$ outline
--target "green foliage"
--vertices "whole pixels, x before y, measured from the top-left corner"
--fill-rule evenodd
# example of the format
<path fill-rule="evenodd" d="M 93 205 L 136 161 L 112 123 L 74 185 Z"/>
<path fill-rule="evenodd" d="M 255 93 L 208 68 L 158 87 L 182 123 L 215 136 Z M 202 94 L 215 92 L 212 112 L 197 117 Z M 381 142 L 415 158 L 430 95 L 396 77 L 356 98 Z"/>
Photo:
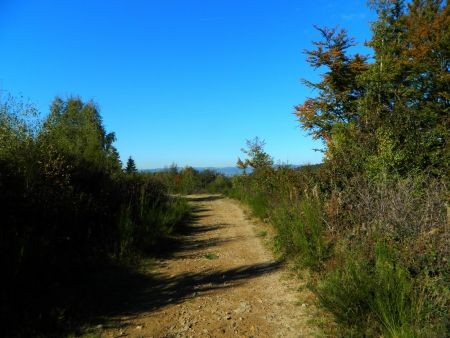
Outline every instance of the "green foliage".
<path fill-rule="evenodd" d="M 333 136 L 332 131 L 336 123 L 349 123 L 358 119 L 358 101 L 364 93 L 364 89 L 359 82 L 357 78 L 367 70 L 367 58 L 359 54 L 348 56 L 348 50 L 356 44 L 353 38 L 348 38 L 346 30 L 340 30 L 316 27 L 324 40 L 315 42 L 316 49 L 305 51 L 308 56 L 307 60 L 313 68 L 327 67 L 329 71 L 322 77 L 322 81 L 318 83 L 302 80 L 309 87 L 318 90 L 319 95 L 314 98 L 309 98 L 302 104 L 296 107 L 297 115 L 304 129 L 310 131 L 313 136 L 326 142 L 330 142 Z"/>
<path fill-rule="evenodd" d="M 279 206 L 272 214 L 273 223 L 277 230 L 277 247 L 289 256 L 294 258 L 302 267 L 306 267 L 318 271 L 322 266 L 329 253 L 329 244 L 324 236 L 325 234 L 320 203 L 314 198 L 307 197 L 294 206 Z"/>
<path fill-rule="evenodd" d="M 370 275 L 368 264 L 357 256 L 350 255 L 347 251 L 344 256 L 338 257 L 339 261 L 336 262 L 336 268 L 331 270 L 314 288 L 322 305 L 335 316 L 335 320 L 343 327 L 343 336 L 350 336 L 354 337 L 363 336 L 365 330 L 368 336 L 376 336 L 373 327 L 374 316 L 370 311 L 369 301 L 373 296 L 371 293 L 373 280 Z"/>
<path fill-rule="evenodd" d="M 164 183 L 168 187 L 170 192 L 176 194 L 184 194 L 203 193 L 207 192 L 212 193 L 225 193 L 231 186 L 231 182 L 229 178 L 224 175 L 208 169 L 202 171 L 198 171 L 191 167 L 186 167 L 180 170 L 178 169 L 176 165 L 172 165 L 170 168 L 162 172 L 155 173 L 154 177 Z"/>
<path fill-rule="evenodd" d="M 418 319 L 419 313 L 414 313 L 412 310 L 414 299 L 412 292 L 412 285 L 408 271 L 399 264 L 399 261 L 388 248 L 379 244 L 376 248 L 375 273 L 375 287 L 372 306 L 374 312 L 378 317 L 386 334 L 392 337 L 410 337 L 414 336 L 414 321 Z"/>
<path fill-rule="evenodd" d="M 37 335 L 41 332 L 63 330 L 73 313 L 75 295 L 80 294 L 79 283 L 89 272 L 105 264 L 131 262 L 145 252 L 154 250 L 158 239 L 171 234 L 188 217 L 189 208 L 186 202 L 169 196 L 166 187 L 152 177 L 139 174 L 123 175 L 117 152 L 113 146 L 114 134 L 105 132 L 98 110 L 93 102 L 84 103 L 78 98 L 70 98 L 65 101 L 57 98 L 52 106 L 50 116 L 42 123 L 36 118 L 32 107 L 11 99 L 0 104 L 0 206 L 3 214 L 0 240 L 3 287 L 0 294 L 2 319 L 10 321 L 5 333 L 12 332 L 22 326 L 20 334 L 27 336 Z M 66 297 L 66 292 L 74 295 Z"/>
<path fill-rule="evenodd" d="M 136 165 L 134 159 L 130 156 L 127 161 L 126 167 L 125 168 L 125 172 L 128 174 L 133 174 L 137 173 L 137 170 Z"/>
<path fill-rule="evenodd" d="M 377 244 L 374 254 L 374 261 L 368 261 L 361 252 L 344 249 L 338 258 L 338 267 L 328 272 L 316 288 L 321 304 L 335 315 L 336 320 L 342 324 L 342 336 L 360 336 L 364 335 L 375 336 L 382 335 L 388 337 L 438 337 L 444 335 L 445 328 L 430 318 L 426 304 L 432 300 L 427 292 L 436 287 L 435 282 L 425 287 L 429 289 L 425 292 L 419 290 L 424 284 L 422 279 L 412 277 L 408 271 L 401 263 L 395 252 L 384 244 Z M 427 305 L 438 309 L 440 305 L 434 300 Z"/>
<path fill-rule="evenodd" d="M 325 67 L 326 71 L 319 83 L 304 82 L 316 90 L 318 96 L 308 99 L 296 108 L 301 125 L 315 137 L 325 141 L 326 165 L 336 172 L 336 182 L 342 175 L 345 179 L 356 173 L 362 173 L 368 170 L 372 176 L 379 176 L 391 170 L 403 177 L 420 171 L 448 178 L 449 154 L 448 148 L 449 126 L 448 114 L 450 107 L 449 93 L 450 27 L 449 14 L 450 8 L 446 2 L 431 0 L 406 2 L 395 0 L 370 1 L 379 18 L 372 23 L 372 39 L 367 43 L 373 50 L 373 63 L 368 63 L 366 58 L 358 55 L 351 55 L 347 52 L 355 43 L 353 39 L 347 37 L 346 32 L 333 29 L 321 28 L 322 41 L 313 42 L 316 48 L 307 52 L 307 60 L 314 69 Z M 343 148 L 347 151 L 345 157 L 342 152 Z"/>
<path fill-rule="evenodd" d="M 159 240 L 170 235 L 176 231 L 189 216 L 189 206 L 185 200 L 168 196 L 166 187 L 160 182 L 154 179 L 151 175 L 139 174 L 124 178 L 125 184 L 128 188 L 125 202 L 122 206 L 120 213 L 120 250 L 117 252 L 118 258 L 126 258 L 129 253 L 135 251 L 142 253 L 153 251 Z"/>
<path fill-rule="evenodd" d="M 213 181 L 208 182 L 206 186 L 206 191 L 210 193 L 224 193 L 226 194 L 231 188 L 232 184 L 230 179 L 224 175 L 216 175 Z"/>
<path fill-rule="evenodd" d="M 250 207 L 252 211 L 254 216 L 258 217 L 264 220 L 265 219 L 269 216 L 270 208 L 269 201 L 266 196 L 262 193 L 259 193 L 252 196 L 247 196 L 246 201 Z"/>
<path fill-rule="evenodd" d="M 247 148 L 242 148 L 241 150 L 248 158 L 242 161 L 239 157 L 237 161 L 237 166 L 245 171 L 249 167 L 250 167 L 257 171 L 269 168 L 273 166 L 273 159 L 264 151 L 265 141 L 255 137 L 254 139 L 245 141 Z"/>
<path fill-rule="evenodd" d="M 204 257 L 209 260 L 214 260 L 219 258 L 220 257 L 216 254 L 212 253 L 206 253 Z"/>
<path fill-rule="evenodd" d="M 309 268 L 314 274 L 312 289 L 317 293 L 321 305 L 335 316 L 343 336 L 430 337 L 445 336 L 450 298 L 448 290 L 449 280 L 448 247 L 449 233 L 446 227 L 447 221 L 445 200 L 448 189 L 441 182 L 425 177 L 400 178 L 391 171 L 390 176 L 362 177 L 349 179 L 339 191 L 331 184 L 324 184 L 326 180 L 331 180 L 327 166 L 312 166 L 299 168 L 279 167 L 274 170 L 233 177 L 229 196 L 240 200 L 249 205 L 254 215 L 272 224 L 276 230 L 275 244 L 278 251 L 298 264 L 299 268 Z"/>
<path fill-rule="evenodd" d="M 385 336 L 389 337 L 448 336 L 448 310 L 441 310 L 450 304 L 449 289 L 448 211 L 449 135 L 449 112 L 450 8 L 447 2 L 430 0 L 417 1 L 375 0 L 369 3 L 378 16 L 372 24 L 372 39 L 366 44 L 374 50 L 371 60 L 357 55 L 349 55 L 349 49 L 356 44 L 345 32 L 327 28 L 319 29 L 323 40 L 314 43 L 315 49 L 306 52 L 307 60 L 314 69 L 326 69 L 318 83 L 304 81 L 307 86 L 316 89 L 317 96 L 308 99 L 296 108 L 301 126 L 315 137 L 324 141 L 325 161 L 317 185 L 322 203 L 322 219 L 326 224 L 320 237 L 334 243 L 334 250 L 328 255 L 316 255 L 320 274 L 316 288 L 322 304 L 333 313 L 343 327 L 344 336 Z M 306 237 L 301 230 L 294 236 L 291 223 L 300 222 L 301 227 L 302 203 L 308 196 L 302 196 L 292 212 L 282 204 L 272 202 L 281 197 L 269 193 L 267 197 L 272 205 L 280 208 L 274 219 L 282 247 L 286 252 L 295 252 L 295 247 L 306 248 L 307 243 L 319 249 L 314 236 Z M 267 190 L 289 191 L 276 181 Z M 301 249 L 301 257 L 315 257 Z M 306 234 L 315 234 L 310 229 Z"/>
<path fill-rule="evenodd" d="M 71 97 L 64 101 L 57 97 L 52 104 L 49 115 L 45 121 L 38 137 L 39 142 L 46 145 L 51 145 L 74 161 L 87 163 L 98 168 L 107 168 L 109 172 L 117 171 L 120 166 L 120 162 L 118 162 L 117 151 L 113 145 L 115 138 L 114 133 L 107 133 L 103 127 L 101 117 L 97 108 L 94 102 L 83 103 L 80 98 Z"/>
<path fill-rule="evenodd" d="M 398 150 L 397 144 L 392 131 L 388 129 L 381 128 L 376 131 L 377 148 L 376 152 L 368 156 L 365 164 L 365 171 L 369 177 L 371 177 L 375 179 L 381 177 L 394 176 L 399 174 L 398 169 L 401 165 L 404 159 L 404 154 Z"/>

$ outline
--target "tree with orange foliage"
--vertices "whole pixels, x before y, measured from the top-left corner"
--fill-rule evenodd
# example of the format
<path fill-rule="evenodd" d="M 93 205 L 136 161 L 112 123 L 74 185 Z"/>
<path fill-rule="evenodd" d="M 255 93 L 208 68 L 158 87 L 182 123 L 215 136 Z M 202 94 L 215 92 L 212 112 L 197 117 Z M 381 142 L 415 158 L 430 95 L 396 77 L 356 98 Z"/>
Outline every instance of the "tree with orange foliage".
<path fill-rule="evenodd" d="M 296 108 L 296 114 L 303 129 L 307 130 L 312 136 L 325 142 L 326 161 L 331 163 L 336 175 L 352 176 L 355 171 L 365 171 L 369 176 L 392 175 L 406 176 L 412 173 L 425 172 L 440 176 L 447 175 L 450 162 L 450 118 L 450 10 L 448 4 L 441 0 L 413 0 L 407 4 L 402 0 L 372 0 L 371 7 L 377 12 L 378 18 L 372 25 L 373 36 L 367 45 L 373 49 L 372 64 L 367 62 L 367 57 L 359 55 L 349 55 L 348 49 L 356 44 L 353 39 L 347 37 L 345 30 L 319 28 L 323 40 L 315 43 L 316 49 L 306 51 L 308 63 L 315 69 L 323 67 L 327 69 L 319 83 L 302 81 L 309 87 L 317 91 L 317 95 L 306 100 Z"/>
<path fill-rule="evenodd" d="M 316 27 L 324 40 L 312 43 L 318 48 L 314 50 L 306 50 L 307 62 L 315 69 L 325 66 L 328 70 L 322 77 L 322 81 L 315 83 L 304 79 L 303 83 L 309 87 L 318 91 L 318 95 L 313 98 L 309 98 L 302 104 L 295 107 L 297 116 L 303 128 L 311 133 L 314 138 L 323 140 L 328 146 L 331 141 L 333 126 L 337 123 L 347 123 L 358 120 L 357 104 L 358 100 L 364 93 L 364 89 L 358 82 L 358 76 L 367 69 L 366 57 L 359 54 L 348 56 L 348 49 L 356 44 L 353 38 L 348 38 L 345 30 L 340 30 Z"/>

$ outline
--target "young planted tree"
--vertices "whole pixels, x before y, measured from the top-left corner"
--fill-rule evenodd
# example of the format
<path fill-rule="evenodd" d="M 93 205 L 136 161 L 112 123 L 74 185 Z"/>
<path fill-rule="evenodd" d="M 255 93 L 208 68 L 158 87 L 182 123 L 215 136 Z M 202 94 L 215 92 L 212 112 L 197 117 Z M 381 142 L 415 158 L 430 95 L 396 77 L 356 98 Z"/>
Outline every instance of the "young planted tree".
<path fill-rule="evenodd" d="M 253 168 L 254 172 L 266 168 L 271 168 L 273 165 L 273 160 L 268 153 L 264 152 L 265 141 L 256 137 L 251 140 L 246 140 L 246 144 L 247 148 L 242 148 L 241 150 L 248 158 L 242 161 L 239 157 L 237 161 L 237 166 L 245 171 L 249 167 Z"/>
<path fill-rule="evenodd" d="M 245 171 L 248 167 L 252 168 L 252 173 L 248 178 L 254 188 L 261 192 L 271 189 L 270 178 L 273 174 L 274 169 L 273 166 L 273 159 L 264 149 L 265 145 L 265 141 L 255 137 L 254 139 L 246 140 L 246 148 L 242 148 L 241 151 L 248 157 L 242 161 L 239 157 L 237 161 L 237 166 Z"/>

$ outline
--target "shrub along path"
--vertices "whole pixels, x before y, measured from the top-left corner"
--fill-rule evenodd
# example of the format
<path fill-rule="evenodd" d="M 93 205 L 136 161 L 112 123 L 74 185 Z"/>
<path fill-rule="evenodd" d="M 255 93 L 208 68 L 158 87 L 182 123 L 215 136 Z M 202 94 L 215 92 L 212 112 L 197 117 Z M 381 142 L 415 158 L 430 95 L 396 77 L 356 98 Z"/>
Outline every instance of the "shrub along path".
<path fill-rule="evenodd" d="M 121 335 L 131 337 L 307 337 L 319 335 L 318 329 L 307 323 L 317 314 L 311 302 L 311 294 L 307 291 L 297 291 L 299 287 L 298 282 L 273 257 L 258 234 L 262 230 L 260 225 L 256 225 L 247 217 L 237 202 L 217 195 L 192 195 L 188 197 L 195 209 L 195 218 L 190 230 L 183 239 L 181 247 L 170 256 L 158 260 L 156 269 L 152 273 L 152 283 L 141 291 L 132 305 L 128 304 L 128 311 L 115 319 L 121 323 L 118 327 L 103 331 L 102 337 L 116 337 Z"/>

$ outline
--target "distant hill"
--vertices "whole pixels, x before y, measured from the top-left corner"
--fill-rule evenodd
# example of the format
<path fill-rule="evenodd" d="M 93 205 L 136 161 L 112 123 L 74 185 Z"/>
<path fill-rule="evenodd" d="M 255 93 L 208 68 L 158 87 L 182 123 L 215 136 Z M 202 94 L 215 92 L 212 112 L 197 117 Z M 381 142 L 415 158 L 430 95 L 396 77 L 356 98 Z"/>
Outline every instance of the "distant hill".
<path fill-rule="evenodd" d="M 194 169 L 201 172 L 202 171 L 209 170 L 217 172 L 226 175 L 224 176 L 228 176 L 241 175 L 243 172 L 243 170 L 236 167 L 194 167 Z M 143 172 L 161 172 L 170 169 L 166 167 L 164 168 L 144 169 Z M 293 168 L 297 168 L 302 167 L 302 165 L 288 165 Z M 251 173 L 253 169 L 249 168 L 245 171 L 248 173 Z M 310 164 L 310 166 L 319 166 L 322 164 Z M 182 169 L 182 166 L 177 169 Z M 275 165 L 276 168 L 279 165 Z"/>
<path fill-rule="evenodd" d="M 236 167 L 201 167 L 197 168 L 194 168 L 199 171 L 210 170 L 229 176 L 239 175 L 243 173 L 243 170 Z M 249 172 L 249 170 L 246 171 Z"/>
<path fill-rule="evenodd" d="M 243 173 L 243 170 L 236 167 L 194 167 L 194 169 L 201 172 L 202 171 L 209 170 L 213 171 L 229 176 L 239 175 Z M 168 168 L 155 168 L 153 169 L 147 169 L 141 170 L 144 172 L 159 172 L 168 170 Z M 247 169 L 248 173 L 252 171 Z M 178 168 L 182 170 L 182 167 Z"/>

